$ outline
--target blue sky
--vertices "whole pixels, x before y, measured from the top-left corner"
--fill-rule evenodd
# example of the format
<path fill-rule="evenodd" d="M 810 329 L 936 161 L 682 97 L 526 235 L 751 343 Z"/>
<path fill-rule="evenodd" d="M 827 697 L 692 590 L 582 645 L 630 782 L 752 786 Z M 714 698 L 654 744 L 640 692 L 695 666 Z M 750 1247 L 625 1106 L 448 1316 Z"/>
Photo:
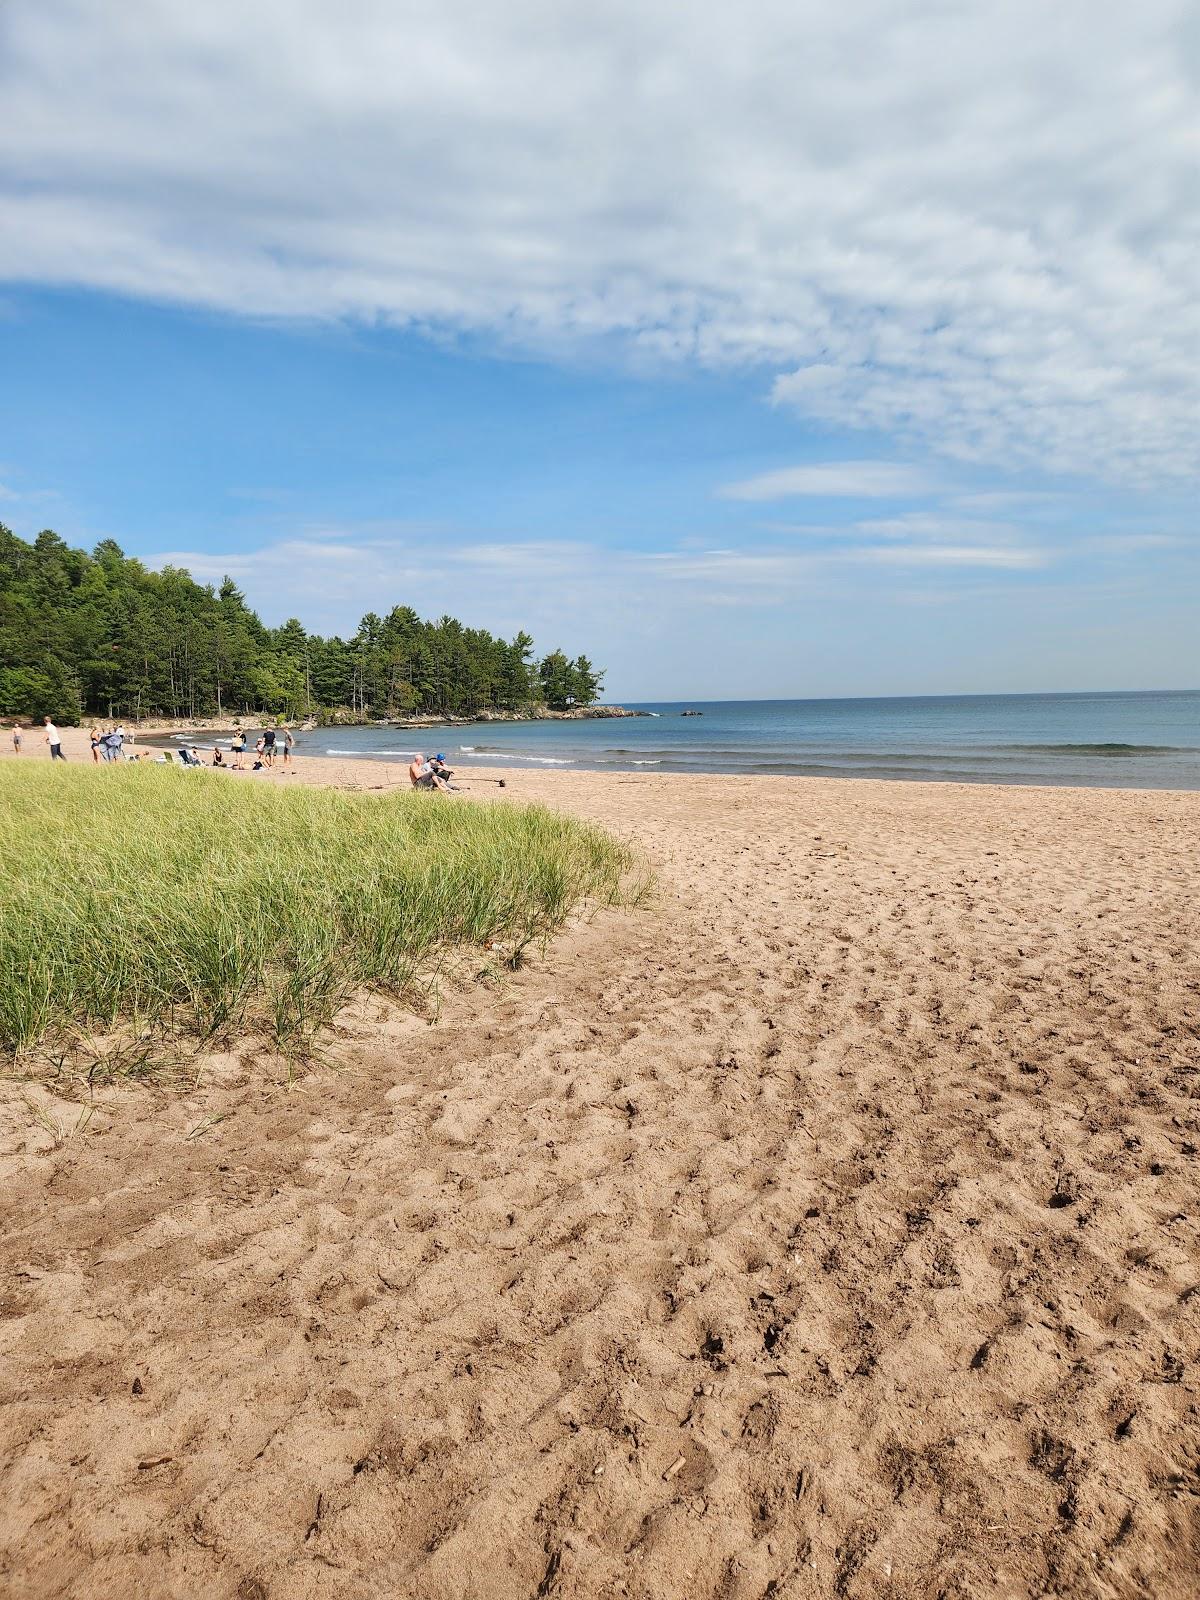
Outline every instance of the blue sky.
<path fill-rule="evenodd" d="M 1196 84 L 1188 8 L 1154 0 L 1134 24 L 1117 5 L 1065 6 L 1061 33 L 1023 0 L 966 28 L 939 6 L 865 0 L 860 15 L 753 0 L 737 24 L 699 5 L 685 39 L 666 6 L 484 8 L 351 1 L 336 31 L 318 4 L 211 5 L 200 19 L 170 0 L 134 0 L 119 18 L 93 0 L 15 0 L 0 16 L 0 454 L 0 519 L 27 537 L 46 525 L 87 546 L 108 535 L 153 565 L 176 560 L 207 580 L 231 572 L 266 619 L 350 632 L 363 612 L 399 603 L 585 651 L 607 666 L 613 699 L 1189 686 L 1200 683 L 1196 538 L 1200 345 L 1194 288 Z"/>

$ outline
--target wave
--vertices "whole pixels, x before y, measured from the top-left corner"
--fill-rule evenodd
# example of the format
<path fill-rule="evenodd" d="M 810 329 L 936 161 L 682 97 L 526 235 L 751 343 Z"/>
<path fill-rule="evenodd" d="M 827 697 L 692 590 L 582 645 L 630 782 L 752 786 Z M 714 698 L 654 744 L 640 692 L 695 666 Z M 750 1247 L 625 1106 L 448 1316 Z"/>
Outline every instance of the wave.
<path fill-rule="evenodd" d="M 522 752 L 504 752 L 495 747 L 459 745 L 458 750 L 460 754 L 478 754 L 483 762 L 500 761 L 520 761 L 533 764 L 557 766 L 570 766 L 576 764 L 572 759 L 538 756 Z"/>
<path fill-rule="evenodd" d="M 879 764 L 948 767 L 960 766 L 1035 767 L 1035 761 L 1021 761 L 1021 756 L 1050 758 L 1056 755 L 1101 759 L 1141 756 L 1200 756 L 1200 747 L 1135 745 L 1051 744 L 936 745 L 926 749 L 897 750 L 880 747 L 872 749 L 801 744 L 775 749 L 750 742 L 744 745 L 654 746 L 636 753 L 627 747 L 607 747 L 597 763 L 608 765 L 672 764 L 683 770 L 720 770 L 727 767 L 743 770 L 790 769 L 797 766 L 832 763 L 852 767 Z"/>
<path fill-rule="evenodd" d="M 630 763 L 635 766 L 652 766 L 661 765 L 663 758 L 657 758 L 655 759 L 635 759 Z"/>
<path fill-rule="evenodd" d="M 1097 742 L 1093 743 L 1052 743 L 1004 744 L 993 747 L 1000 750 L 1037 754 L 1091 755 L 1101 757 L 1119 757 L 1200 753 L 1199 747 L 1141 744 L 1118 742 Z"/>
<path fill-rule="evenodd" d="M 573 760 L 533 755 L 521 752 L 508 752 L 464 746 L 458 748 L 462 754 L 478 754 L 483 762 L 511 761 L 550 766 L 571 766 L 576 764 Z M 323 751 L 324 756 L 372 760 L 387 758 L 402 758 L 410 761 L 417 752 L 412 749 L 352 749 L 329 747 Z"/>
<path fill-rule="evenodd" d="M 571 766 L 577 764 L 573 761 L 568 759 L 536 756 L 519 752 L 509 753 L 489 750 L 477 752 L 485 762 L 502 760 L 552 766 Z"/>

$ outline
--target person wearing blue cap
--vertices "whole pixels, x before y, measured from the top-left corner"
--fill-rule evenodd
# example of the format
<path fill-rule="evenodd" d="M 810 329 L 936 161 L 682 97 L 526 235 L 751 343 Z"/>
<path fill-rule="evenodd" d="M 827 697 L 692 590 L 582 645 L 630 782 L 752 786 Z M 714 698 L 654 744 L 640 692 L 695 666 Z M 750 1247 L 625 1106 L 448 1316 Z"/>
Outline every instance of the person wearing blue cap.
<path fill-rule="evenodd" d="M 448 767 L 444 753 L 437 753 L 430 762 L 431 770 L 444 784 L 446 788 L 457 792 L 457 786 L 452 783 L 454 772 Z"/>

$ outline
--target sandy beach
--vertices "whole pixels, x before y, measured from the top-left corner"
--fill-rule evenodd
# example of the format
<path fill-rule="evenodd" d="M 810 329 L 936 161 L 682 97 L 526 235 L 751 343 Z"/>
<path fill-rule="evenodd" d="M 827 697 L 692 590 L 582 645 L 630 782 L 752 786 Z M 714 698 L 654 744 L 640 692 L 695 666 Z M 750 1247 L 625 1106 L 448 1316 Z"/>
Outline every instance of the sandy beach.
<path fill-rule="evenodd" d="M 639 844 L 658 877 L 650 906 L 578 918 L 524 969 L 447 987 L 432 1021 L 365 996 L 340 1018 L 321 1060 L 300 1073 L 253 1037 L 202 1061 L 192 1084 L 87 1091 L 78 1081 L 0 1082 L 0 1165 L 5 1203 L 0 1290 L 0 1591 L 20 1597 L 402 1600 L 761 1600 L 1043 1596 L 1184 1600 L 1200 1591 L 1200 863 L 1200 794 L 616 774 L 464 770 L 472 798 L 563 806 Z M 402 766 L 302 759 L 296 779 L 180 775 L 180 780 L 407 787 Z M 84 733 L 67 731 L 68 759 L 86 759 Z M 36 729 L 21 760 L 47 759 Z"/>

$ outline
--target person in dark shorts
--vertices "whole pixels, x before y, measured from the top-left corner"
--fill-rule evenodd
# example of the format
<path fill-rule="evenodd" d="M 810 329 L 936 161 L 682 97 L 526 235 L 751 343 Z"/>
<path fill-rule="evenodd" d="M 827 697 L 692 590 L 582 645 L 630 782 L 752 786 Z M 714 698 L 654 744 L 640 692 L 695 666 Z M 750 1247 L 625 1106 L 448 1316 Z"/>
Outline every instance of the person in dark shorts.
<path fill-rule="evenodd" d="M 46 732 L 45 741 L 49 746 L 51 760 L 65 760 L 61 745 L 61 734 L 48 715 L 44 720 Z"/>
<path fill-rule="evenodd" d="M 231 743 L 232 766 L 233 770 L 243 770 L 243 756 L 246 748 L 247 738 L 245 731 L 239 728 L 235 733 Z"/>
<path fill-rule="evenodd" d="M 443 781 L 446 788 L 450 790 L 456 790 L 453 780 L 454 772 L 447 766 L 445 753 L 437 753 L 431 760 L 429 764 L 432 773 Z"/>
<path fill-rule="evenodd" d="M 266 728 L 262 737 L 262 754 L 265 764 L 269 767 L 273 767 L 275 755 L 276 733 L 275 728 Z"/>

